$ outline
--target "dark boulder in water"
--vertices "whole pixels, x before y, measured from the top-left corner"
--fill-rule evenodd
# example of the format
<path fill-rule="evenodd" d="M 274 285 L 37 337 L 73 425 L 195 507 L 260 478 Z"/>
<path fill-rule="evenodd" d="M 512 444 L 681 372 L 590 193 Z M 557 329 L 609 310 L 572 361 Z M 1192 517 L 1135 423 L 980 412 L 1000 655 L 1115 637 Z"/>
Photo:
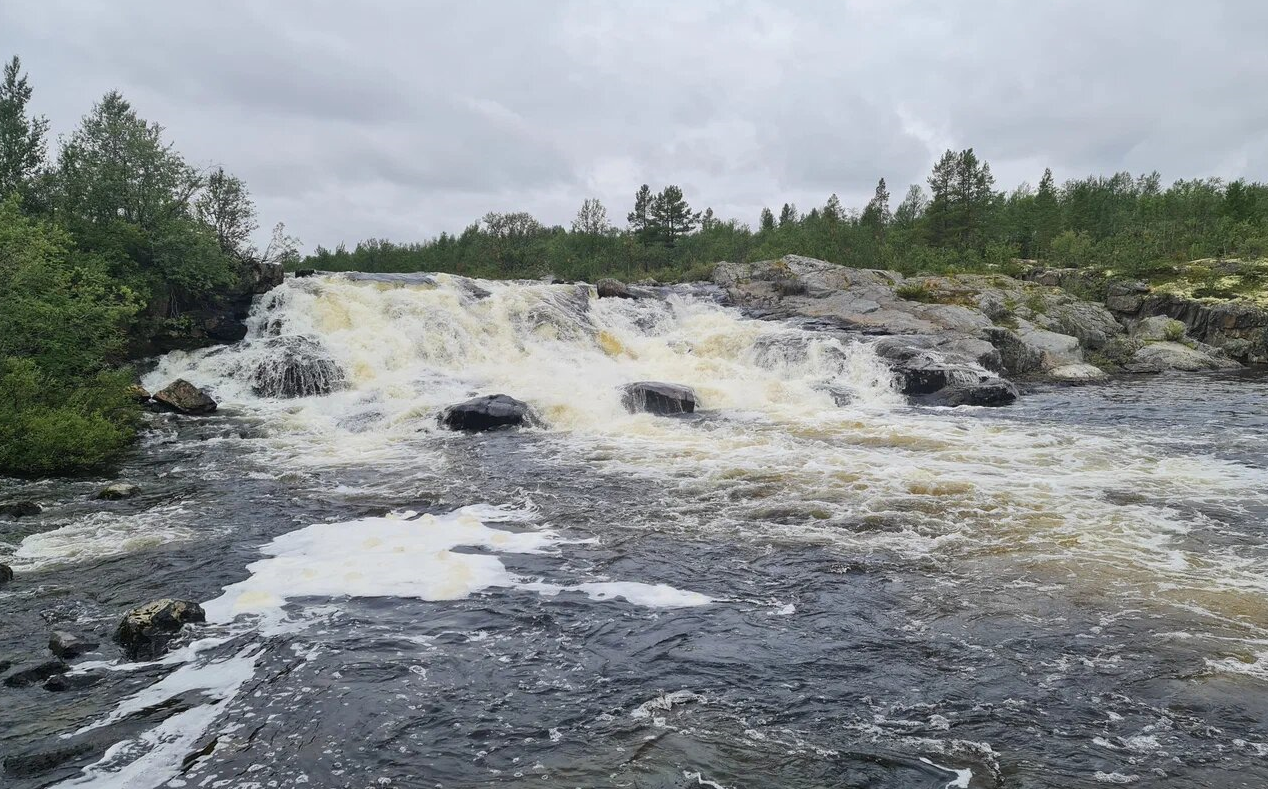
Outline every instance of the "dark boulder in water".
<path fill-rule="evenodd" d="M 618 280 L 608 278 L 598 280 L 596 284 L 596 290 L 599 298 L 619 298 L 634 299 L 640 297 L 630 287 Z"/>
<path fill-rule="evenodd" d="M 1010 405 L 1018 398 L 1018 391 L 1012 383 L 998 378 L 988 378 L 975 383 L 953 383 L 932 393 L 921 396 L 918 400 L 921 404 L 936 406 L 983 406 L 994 407 Z"/>
<path fill-rule="evenodd" d="M 0 516 L 17 519 L 18 518 L 38 515 L 42 510 L 41 506 L 34 502 L 26 500 L 21 500 L 0 504 Z"/>
<path fill-rule="evenodd" d="M 205 613 L 197 602 L 171 599 L 161 599 L 129 611 L 120 622 L 113 637 L 122 647 L 130 660 L 154 659 L 162 654 L 168 644 L 180 631 L 185 624 L 205 622 Z"/>
<path fill-rule="evenodd" d="M 697 401 L 694 391 L 690 387 L 670 383 L 646 381 L 627 384 L 621 388 L 623 405 L 631 413 L 643 412 L 661 415 L 670 415 L 694 412 Z"/>
<path fill-rule="evenodd" d="M 452 430 L 478 432 L 507 427 L 531 425 L 538 421 L 529 405 L 505 394 L 496 394 L 479 397 L 447 407 L 439 414 L 438 419 L 442 425 Z"/>
<path fill-rule="evenodd" d="M 10 582 L 14 579 L 14 574 L 12 570 L 8 565 L 0 564 L 0 586 L 3 586 Z"/>
<path fill-rule="evenodd" d="M 52 659 L 20 664 L 11 669 L 3 678 L 3 684 L 8 687 L 26 687 L 42 682 L 50 677 L 68 671 L 67 663 L 59 659 Z"/>
<path fill-rule="evenodd" d="M 167 410 L 188 415 L 203 415 L 213 413 L 217 408 L 217 402 L 205 392 L 184 379 L 177 379 L 153 396 L 154 401 Z"/>
<path fill-rule="evenodd" d="M 316 273 L 315 269 L 307 268 L 305 269 L 299 269 L 295 271 L 295 278 L 305 278 L 314 276 Z"/>
<path fill-rule="evenodd" d="M 268 340 L 266 346 L 268 350 L 266 357 L 256 367 L 252 374 L 252 390 L 257 396 L 275 398 L 288 398 L 327 395 L 345 385 L 345 377 L 343 371 L 315 340 L 301 335 L 292 335 Z"/>

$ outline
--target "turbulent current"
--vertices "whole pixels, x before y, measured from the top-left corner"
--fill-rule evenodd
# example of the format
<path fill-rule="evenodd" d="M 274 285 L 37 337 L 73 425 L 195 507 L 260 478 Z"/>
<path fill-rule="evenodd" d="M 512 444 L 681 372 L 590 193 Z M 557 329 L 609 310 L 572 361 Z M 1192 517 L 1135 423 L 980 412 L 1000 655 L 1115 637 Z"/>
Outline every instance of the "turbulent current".
<path fill-rule="evenodd" d="M 103 646 L 74 663 L 69 691 L 0 687 L 0 738 L 6 787 L 879 787 L 923 789 L 1092 786 L 1265 787 L 1268 777 L 1268 379 L 1254 374 L 1127 379 L 1091 388 L 1037 388 L 1009 409 L 911 407 L 895 390 L 890 371 L 861 338 L 743 316 L 702 287 L 664 290 L 657 299 L 597 299 L 587 286 L 473 281 L 455 277 L 342 275 L 293 279 L 258 299 L 242 343 L 160 358 L 142 383 L 154 390 L 179 376 L 208 389 L 222 405 L 213 417 L 151 416 L 143 445 L 118 475 L 142 493 L 119 503 L 92 500 L 104 480 L 0 482 L 0 497 L 41 501 L 42 515 L 0 522 L 0 557 L 18 577 L 0 591 L 0 658 L 41 658 L 52 626 L 96 633 Z M 209 621 L 157 662 L 129 663 L 108 638 L 122 611 L 161 596 L 202 601 Z M 435 417 L 447 404 L 499 392 L 531 404 L 540 425 L 477 435 L 445 431 Z M 671 417 L 627 413 L 620 387 L 648 379 L 693 387 L 698 411 Z"/>

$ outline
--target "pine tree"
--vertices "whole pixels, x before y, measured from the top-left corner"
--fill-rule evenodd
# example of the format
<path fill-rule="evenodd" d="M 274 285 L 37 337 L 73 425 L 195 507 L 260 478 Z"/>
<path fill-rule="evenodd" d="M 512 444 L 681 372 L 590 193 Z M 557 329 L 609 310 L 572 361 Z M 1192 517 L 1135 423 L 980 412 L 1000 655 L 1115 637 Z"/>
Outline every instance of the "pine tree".
<path fill-rule="evenodd" d="M 921 187 L 917 184 L 912 184 L 903 200 L 894 213 L 893 222 L 896 227 L 907 229 L 913 228 L 925 213 L 928 201 Z"/>
<path fill-rule="evenodd" d="M 759 224 L 759 232 L 766 232 L 773 231 L 775 227 L 775 218 L 769 207 L 764 207 L 760 215 Z"/>
<path fill-rule="evenodd" d="M 1046 168 L 1039 184 L 1034 200 L 1034 253 L 1042 257 L 1047 251 L 1053 239 L 1059 234 L 1061 227 L 1061 212 L 1057 197 L 1053 176 L 1050 168 Z"/>
<path fill-rule="evenodd" d="M 878 182 L 873 199 L 868 203 L 863 212 L 860 220 L 862 224 L 873 229 L 874 234 L 881 235 L 885 227 L 891 223 L 892 219 L 889 204 L 890 196 L 883 177 Z"/>
<path fill-rule="evenodd" d="M 27 107 L 33 91 L 22 73 L 20 59 L 15 55 L 4 67 L 3 80 L 0 84 L 0 201 L 15 192 L 28 193 L 36 176 L 44 163 L 48 121 L 42 117 L 29 117 Z"/>
<path fill-rule="evenodd" d="M 671 248 L 681 236 L 689 234 L 697 227 L 701 214 L 692 211 L 686 201 L 680 188 L 675 185 L 668 185 L 652 201 L 649 212 L 649 231 Z"/>
<path fill-rule="evenodd" d="M 827 201 L 822 212 L 823 219 L 834 223 L 843 219 L 845 215 L 844 209 L 843 209 L 839 198 L 834 192 Z"/>
<path fill-rule="evenodd" d="M 649 228 L 650 212 L 653 199 L 650 188 L 647 184 L 643 184 L 636 193 L 634 208 L 626 217 L 631 231 L 641 240 L 645 240 Z"/>
<path fill-rule="evenodd" d="M 795 224 L 798 220 L 798 213 L 795 204 L 785 203 L 782 208 L 779 218 L 779 225 L 781 228 Z"/>

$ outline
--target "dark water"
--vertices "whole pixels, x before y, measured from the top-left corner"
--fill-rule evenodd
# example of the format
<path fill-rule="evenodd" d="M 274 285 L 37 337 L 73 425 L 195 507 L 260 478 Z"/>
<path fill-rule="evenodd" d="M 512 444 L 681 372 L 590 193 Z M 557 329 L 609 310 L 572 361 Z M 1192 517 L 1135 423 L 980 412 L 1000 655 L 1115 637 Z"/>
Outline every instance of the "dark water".
<path fill-rule="evenodd" d="M 109 504 L 90 497 L 105 481 L 3 483 L 4 498 L 35 498 L 47 506 L 39 517 L 0 522 L 0 553 L 15 552 L 16 582 L 0 593 L 0 656 L 43 656 L 48 629 L 63 624 L 101 636 L 90 688 L 56 692 L 0 687 L 1 784 L 15 789 L 63 784 L 114 787 L 1262 787 L 1268 785 L 1266 508 L 1262 489 L 1228 496 L 1227 478 L 1263 481 L 1268 379 L 1261 374 L 1119 380 L 1104 387 L 1042 388 L 1002 411 L 896 409 L 860 418 L 849 440 L 806 433 L 793 467 L 774 467 L 769 448 L 784 423 L 746 427 L 749 443 L 726 443 L 712 455 L 653 435 L 595 437 L 524 431 L 481 436 L 422 434 L 400 452 L 307 463 L 274 427 L 233 409 L 205 420 L 158 417 L 146 443 L 118 476 L 142 486 L 142 496 Z M 203 601 L 248 578 L 260 545 L 310 524 L 352 522 L 390 510 L 440 514 L 477 502 L 531 511 L 527 522 L 495 525 L 509 531 L 554 528 L 561 540 L 551 551 L 496 554 L 513 576 L 566 584 L 601 578 L 667 585 L 715 598 L 692 608 L 494 587 L 452 601 L 408 597 L 299 598 L 286 606 L 292 627 L 208 624 L 194 637 L 223 639 L 151 665 L 126 664 L 107 639 L 122 610 L 166 595 Z M 869 472 L 889 478 L 928 461 L 933 493 L 911 486 L 883 506 L 863 469 L 820 486 L 817 453 L 862 453 Z M 1006 498 L 1014 465 L 1021 479 L 1034 461 L 1027 445 L 1051 442 L 1072 465 L 1051 478 L 1052 498 L 1034 507 Z M 729 416 L 679 420 L 662 429 L 737 442 Z M 949 487 L 952 465 L 969 465 L 979 477 L 971 513 Z M 1051 525 L 1056 506 L 1122 535 Z M 1186 525 L 1139 542 L 1133 518 Z M 972 435 L 991 463 L 959 446 L 920 443 Z M 1174 496 L 1142 467 L 1177 476 Z M 1084 468 L 1084 457 L 1110 452 L 1108 464 Z"/>

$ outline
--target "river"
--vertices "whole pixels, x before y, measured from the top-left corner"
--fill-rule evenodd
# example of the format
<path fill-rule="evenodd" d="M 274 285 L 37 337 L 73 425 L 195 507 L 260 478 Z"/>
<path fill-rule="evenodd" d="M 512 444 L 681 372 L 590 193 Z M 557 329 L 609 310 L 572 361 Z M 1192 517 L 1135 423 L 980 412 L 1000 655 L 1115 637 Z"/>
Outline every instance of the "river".
<path fill-rule="evenodd" d="M 0 738 L 7 787 L 881 787 L 931 789 L 1006 787 L 1262 787 L 1268 782 L 1268 378 L 1258 373 L 1127 378 L 1094 387 L 1032 387 L 1013 407 L 941 409 L 908 406 L 866 340 L 746 318 L 703 288 L 668 289 L 663 300 L 594 299 L 574 286 L 474 281 L 445 276 L 333 275 L 291 280 L 258 300 L 242 344 L 162 357 L 142 381 L 153 390 L 180 376 L 210 389 L 222 405 L 211 418 L 151 414 L 141 447 L 114 478 L 139 485 L 139 497 L 110 503 L 92 497 L 108 480 L 0 481 L 0 499 L 32 498 L 46 505 L 40 516 L 0 522 L 0 557 L 18 577 L 0 591 L 0 657 L 37 658 L 53 625 L 97 633 L 104 646 L 75 663 L 82 689 L 0 688 Z M 107 638 L 124 610 L 162 596 L 202 601 L 210 620 L 162 660 L 129 664 Z M 434 416 L 446 404 L 499 391 L 531 403 L 546 426 L 474 435 L 441 431 Z M 252 390 L 296 336 L 343 384 L 327 395 L 279 399 Z M 625 413 L 617 388 L 644 379 L 692 385 L 702 408 L 679 418 Z"/>

